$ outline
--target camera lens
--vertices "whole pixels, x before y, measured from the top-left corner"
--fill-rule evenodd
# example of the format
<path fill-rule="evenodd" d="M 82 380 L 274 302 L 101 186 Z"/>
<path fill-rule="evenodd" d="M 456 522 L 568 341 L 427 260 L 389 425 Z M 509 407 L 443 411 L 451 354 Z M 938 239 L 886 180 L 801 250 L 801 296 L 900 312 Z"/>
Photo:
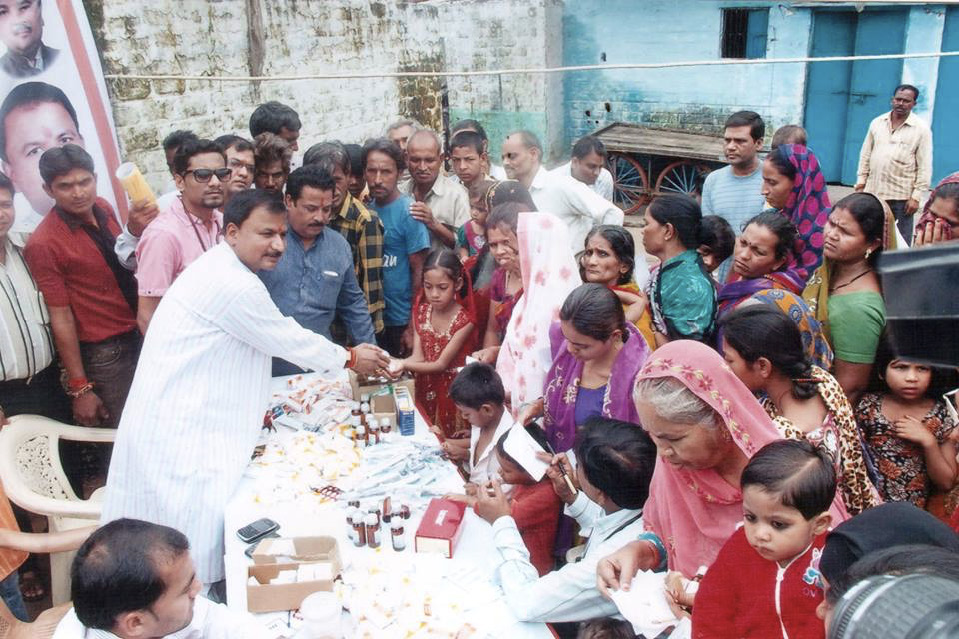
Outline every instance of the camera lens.
<path fill-rule="evenodd" d="M 913 574 L 904 576 L 883 575 L 867 578 L 853 586 L 838 603 L 828 633 L 829 639 L 917 639 L 959 637 L 959 583 L 945 578 L 922 574 Z"/>

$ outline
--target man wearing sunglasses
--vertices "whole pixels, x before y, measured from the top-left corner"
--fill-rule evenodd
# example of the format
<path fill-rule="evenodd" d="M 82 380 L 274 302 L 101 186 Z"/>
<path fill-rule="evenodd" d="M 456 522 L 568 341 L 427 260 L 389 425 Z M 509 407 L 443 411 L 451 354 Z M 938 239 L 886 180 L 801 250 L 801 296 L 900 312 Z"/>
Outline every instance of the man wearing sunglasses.
<path fill-rule="evenodd" d="M 223 207 L 232 171 L 227 165 L 226 157 L 220 146 L 211 140 L 197 139 L 185 142 L 174 155 L 172 166 L 175 181 L 179 194 L 144 230 L 136 249 L 138 293 L 139 297 L 137 319 L 140 330 L 145 334 L 151 318 L 165 292 L 180 273 L 192 262 L 221 240 L 222 214 L 219 209 Z"/>

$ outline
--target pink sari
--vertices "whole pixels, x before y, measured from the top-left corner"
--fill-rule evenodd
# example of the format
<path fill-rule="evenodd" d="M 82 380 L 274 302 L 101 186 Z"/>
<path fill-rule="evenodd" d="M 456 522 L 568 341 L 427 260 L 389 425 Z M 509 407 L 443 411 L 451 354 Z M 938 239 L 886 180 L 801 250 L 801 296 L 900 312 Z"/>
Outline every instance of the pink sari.
<path fill-rule="evenodd" d="M 700 567 L 712 564 L 722 546 L 743 520 L 742 495 L 739 487 L 731 485 L 712 469 L 696 470 L 675 467 L 658 458 L 644 512 L 645 525 L 662 539 L 668 551 L 670 569 L 679 571 L 691 579 Z M 654 351 L 636 380 L 670 377 L 677 379 L 718 414 L 739 449 L 749 458 L 765 445 L 782 437 L 756 398 L 736 376 L 717 352 L 704 344 L 688 340 L 672 341 Z M 833 504 L 834 526 L 843 519 L 838 516 Z"/>
<path fill-rule="evenodd" d="M 519 214 L 518 229 L 519 258 L 523 283 L 523 294 L 514 307 L 498 357 L 496 368 L 506 389 L 514 416 L 522 404 L 543 397 L 546 376 L 553 362 L 549 333 L 551 325 L 558 320 L 560 308 L 568 295 L 580 282 L 577 265 L 569 249 L 568 232 L 565 224 L 553 215 L 541 212 Z"/>

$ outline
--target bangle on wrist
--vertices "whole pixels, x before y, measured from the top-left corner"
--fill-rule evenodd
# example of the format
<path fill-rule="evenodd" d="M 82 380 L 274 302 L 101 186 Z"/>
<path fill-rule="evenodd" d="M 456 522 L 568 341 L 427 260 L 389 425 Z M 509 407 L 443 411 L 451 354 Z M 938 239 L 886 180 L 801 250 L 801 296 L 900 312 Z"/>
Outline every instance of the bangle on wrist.
<path fill-rule="evenodd" d="M 349 369 L 353 369 L 356 363 L 357 359 L 356 352 L 354 348 L 347 348 L 348 355 L 348 359 L 343 368 Z"/>
<path fill-rule="evenodd" d="M 88 379 L 84 377 L 68 379 L 66 386 L 67 390 L 77 390 L 85 386 L 90 383 Z"/>
<path fill-rule="evenodd" d="M 78 388 L 72 388 L 72 379 L 70 383 L 71 387 L 66 390 L 66 394 L 73 399 L 77 399 L 85 394 L 89 392 L 94 388 L 94 384 L 91 382 L 87 382 L 82 386 Z"/>

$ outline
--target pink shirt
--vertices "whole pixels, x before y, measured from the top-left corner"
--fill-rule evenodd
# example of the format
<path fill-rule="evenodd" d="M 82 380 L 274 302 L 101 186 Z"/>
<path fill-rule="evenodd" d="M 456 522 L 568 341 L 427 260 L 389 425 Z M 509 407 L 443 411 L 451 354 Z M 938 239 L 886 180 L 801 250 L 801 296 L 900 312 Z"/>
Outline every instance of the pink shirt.
<path fill-rule="evenodd" d="M 222 213 L 215 210 L 209 228 L 198 218 L 186 212 L 180 197 L 176 197 L 144 230 L 136 249 L 138 290 L 140 297 L 161 297 L 180 273 L 196 259 L 220 241 L 222 225 Z"/>

